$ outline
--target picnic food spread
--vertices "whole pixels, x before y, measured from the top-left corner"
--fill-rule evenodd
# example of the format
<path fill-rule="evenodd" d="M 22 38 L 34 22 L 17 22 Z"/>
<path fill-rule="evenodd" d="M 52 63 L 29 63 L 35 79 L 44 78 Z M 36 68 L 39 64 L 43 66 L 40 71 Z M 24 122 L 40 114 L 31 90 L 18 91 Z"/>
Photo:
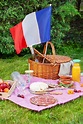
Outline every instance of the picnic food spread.
<path fill-rule="evenodd" d="M 30 86 L 30 90 L 34 92 L 30 92 L 35 94 L 38 96 L 34 96 L 30 98 L 30 102 L 35 105 L 40 106 L 47 106 L 51 104 L 53 104 L 59 101 L 54 97 L 52 96 L 55 95 L 61 95 L 64 93 L 60 90 L 67 88 L 68 88 L 67 93 L 68 94 L 80 93 L 82 91 L 80 90 L 76 90 L 74 85 L 74 81 L 73 81 L 71 76 L 62 76 L 64 75 L 60 76 L 61 77 L 57 80 L 57 84 L 51 83 L 47 82 L 49 83 L 41 82 L 33 82 Z"/>
<path fill-rule="evenodd" d="M 29 85 L 29 83 L 27 83 L 28 85 L 24 91 L 25 92 L 21 92 L 21 95 L 17 88 L 13 90 L 14 92 L 12 94 L 8 95 L 7 99 L 19 105 L 32 110 L 40 111 L 44 109 L 46 109 L 50 107 L 50 108 L 57 105 L 63 104 L 71 100 L 73 100 L 83 95 L 83 90 L 82 86 L 83 82 L 83 78 L 82 76 L 81 81 L 80 83 L 74 82 L 75 87 L 74 88 L 68 87 L 70 88 L 67 88 L 63 86 L 59 86 L 58 81 L 61 79 L 53 80 L 49 80 L 48 78 L 48 80 L 40 78 L 34 77 L 33 77 Z M 38 94 L 34 92 L 34 93 L 29 90 L 31 84 L 33 84 L 34 82 L 37 83 L 41 82 L 46 84 L 48 85 L 47 89 L 44 90 L 46 91 L 42 91 L 41 95 L 40 93 Z M 26 81 L 26 75 L 27 74 L 23 75 L 23 77 Z M 5 92 L 0 92 L 0 93 L 4 93 Z M 9 91 L 10 91 L 12 87 L 11 87 Z M 0 98 L 2 101 L 1 97 L 0 95 Z M 35 104 L 34 102 L 35 100 Z"/>
<path fill-rule="evenodd" d="M 36 95 L 44 94 L 57 95 L 61 95 L 64 94 L 60 91 L 57 90 L 62 90 L 66 88 L 69 88 L 68 92 L 67 90 L 68 94 L 74 94 L 72 93 L 76 92 L 74 81 L 73 81 L 71 76 L 59 76 L 61 77 L 57 80 L 57 84 L 51 83 L 47 82 L 49 83 L 41 82 L 34 82 L 30 85 L 30 89 L 31 93 L 38 94 Z M 80 90 L 76 91 L 79 92 L 79 91 Z"/>

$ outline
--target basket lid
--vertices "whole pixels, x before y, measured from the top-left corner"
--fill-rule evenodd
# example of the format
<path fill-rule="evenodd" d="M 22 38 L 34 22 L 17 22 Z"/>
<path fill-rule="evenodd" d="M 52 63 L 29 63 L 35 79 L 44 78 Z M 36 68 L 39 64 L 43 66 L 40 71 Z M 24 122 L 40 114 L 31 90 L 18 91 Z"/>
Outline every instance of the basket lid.
<path fill-rule="evenodd" d="M 71 61 L 71 58 L 67 56 L 59 55 L 46 55 L 46 57 L 50 59 L 51 63 L 65 63 Z"/>
<path fill-rule="evenodd" d="M 53 65 L 54 64 L 59 63 L 63 63 L 71 61 L 71 58 L 67 56 L 59 55 L 53 55 L 55 54 L 51 55 L 45 55 L 41 53 L 37 50 L 34 48 L 35 55 L 36 54 L 37 54 L 44 59 L 45 59 Z"/>

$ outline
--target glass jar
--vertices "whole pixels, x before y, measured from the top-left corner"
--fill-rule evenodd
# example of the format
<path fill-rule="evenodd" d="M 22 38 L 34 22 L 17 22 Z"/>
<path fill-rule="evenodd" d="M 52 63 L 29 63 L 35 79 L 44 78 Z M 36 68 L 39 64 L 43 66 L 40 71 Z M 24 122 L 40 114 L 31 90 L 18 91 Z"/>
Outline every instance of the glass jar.
<path fill-rule="evenodd" d="M 24 93 L 27 86 L 27 83 L 25 79 L 24 81 L 24 79 L 19 72 L 15 71 L 13 72 L 12 72 L 11 76 L 12 80 L 16 82 L 17 84 L 18 94 L 23 94 Z"/>
<path fill-rule="evenodd" d="M 81 71 L 79 63 L 74 63 L 73 67 L 72 68 L 72 77 L 73 81 L 80 82 L 81 72 Z"/>

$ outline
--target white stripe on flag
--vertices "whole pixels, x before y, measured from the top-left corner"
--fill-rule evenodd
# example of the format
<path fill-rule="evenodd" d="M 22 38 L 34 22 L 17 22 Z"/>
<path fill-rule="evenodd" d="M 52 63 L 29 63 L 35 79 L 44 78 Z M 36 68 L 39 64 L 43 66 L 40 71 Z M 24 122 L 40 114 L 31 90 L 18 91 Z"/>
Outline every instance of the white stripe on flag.
<path fill-rule="evenodd" d="M 32 13 L 27 15 L 22 22 L 23 32 L 26 42 L 27 46 L 29 46 L 41 43 L 41 41 L 39 31 L 38 24 L 36 18 L 35 12 Z M 32 37 L 31 38 L 31 36 L 32 36 Z"/>

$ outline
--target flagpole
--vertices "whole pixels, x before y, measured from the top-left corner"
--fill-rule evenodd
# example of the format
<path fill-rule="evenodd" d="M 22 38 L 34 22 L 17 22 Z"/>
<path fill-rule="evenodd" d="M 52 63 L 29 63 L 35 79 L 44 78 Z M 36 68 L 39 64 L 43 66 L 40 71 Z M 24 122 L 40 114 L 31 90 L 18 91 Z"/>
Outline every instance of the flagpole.
<path fill-rule="evenodd" d="M 32 54 L 33 56 L 34 54 L 34 50 L 32 46 L 29 46 L 30 50 Z"/>
<path fill-rule="evenodd" d="M 32 59 L 36 58 L 35 57 L 35 55 L 34 50 L 32 46 L 29 46 L 32 56 Z"/>
<path fill-rule="evenodd" d="M 36 57 L 33 46 L 29 46 L 32 56 L 32 58 L 35 62 L 39 62 L 39 61 Z"/>

